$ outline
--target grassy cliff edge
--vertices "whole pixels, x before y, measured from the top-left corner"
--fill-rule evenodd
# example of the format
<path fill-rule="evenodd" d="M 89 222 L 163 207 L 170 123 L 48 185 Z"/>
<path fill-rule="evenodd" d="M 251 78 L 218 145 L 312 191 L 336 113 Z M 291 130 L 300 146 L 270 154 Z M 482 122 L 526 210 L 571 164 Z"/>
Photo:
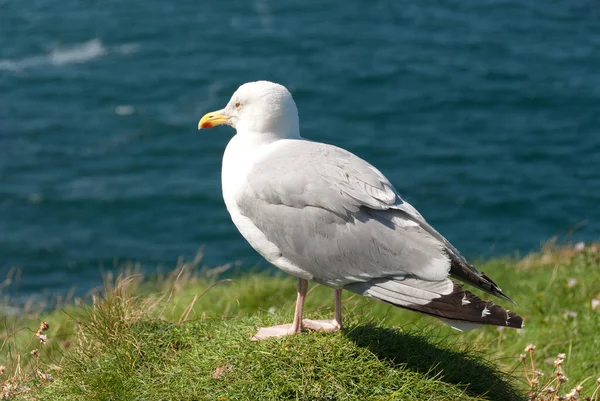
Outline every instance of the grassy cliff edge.
<path fill-rule="evenodd" d="M 295 297 L 295 281 L 292 277 L 249 274 L 221 281 L 195 269 L 195 264 L 180 263 L 172 276 L 147 279 L 129 272 L 115 280 L 107 279 L 106 288 L 87 302 L 71 302 L 48 312 L 34 309 L 16 316 L 0 314 L 4 323 L 0 333 L 0 399 L 49 400 L 485 400 L 539 400 L 599 398 L 597 381 L 600 372 L 600 253 L 598 245 L 573 248 L 548 248 L 522 259 L 495 259 L 479 265 L 520 305 L 518 312 L 525 320 L 524 330 L 484 328 L 465 333 L 456 332 L 432 319 L 344 292 L 345 329 L 339 334 L 310 333 L 256 343 L 248 341 L 258 326 L 285 323 L 291 319 Z M 332 315 L 333 291 L 315 285 L 307 298 L 307 317 L 327 317 Z"/>

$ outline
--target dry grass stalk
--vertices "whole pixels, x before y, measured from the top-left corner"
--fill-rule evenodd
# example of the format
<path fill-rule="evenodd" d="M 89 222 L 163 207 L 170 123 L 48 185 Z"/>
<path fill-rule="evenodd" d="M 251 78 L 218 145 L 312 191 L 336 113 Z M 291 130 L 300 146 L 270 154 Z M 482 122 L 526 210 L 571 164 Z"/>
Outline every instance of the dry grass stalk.
<path fill-rule="evenodd" d="M 581 400 L 598 401 L 600 394 L 600 378 L 597 379 L 595 388 L 591 396 L 582 398 L 581 394 L 584 389 L 583 382 L 579 384 L 574 388 L 566 393 L 565 384 L 568 379 L 562 367 L 567 355 L 563 353 L 559 353 L 553 363 L 554 367 L 552 373 L 545 382 L 541 383 L 542 379 L 545 375 L 541 370 L 536 369 L 534 358 L 534 352 L 537 347 L 533 344 L 529 344 L 524 351 L 525 353 L 520 355 L 520 360 L 523 365 L 523 370 L 525 378 L 529 384 L 529 401 L 574 401 Z"/>

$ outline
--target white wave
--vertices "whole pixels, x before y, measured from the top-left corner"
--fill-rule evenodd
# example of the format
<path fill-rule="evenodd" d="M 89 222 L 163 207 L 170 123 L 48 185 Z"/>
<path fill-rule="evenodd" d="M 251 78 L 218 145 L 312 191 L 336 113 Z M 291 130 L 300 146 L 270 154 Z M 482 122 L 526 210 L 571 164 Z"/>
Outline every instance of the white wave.
<path fill-rule="evenodd" d="M 57 66 L 74 63 L 81 63 L 106 55 L 108 51 L 99 39 L 94 39 L 72 47 L 54 49 L 49 56 L 50 63 Z"/>
<path fill-rule="evenodd" d="M 127 116 L 131 115 L 135 113 L 135 109 L 134 106 L 130 105 L 119 105 L 115 107 L 115 114 L 118 115 L 123 116 Z"/>
<path fill-rule="evenodd" d="M 137 52 L 139 48 L 138 44 L 132 43 L 123 44 L 115 47 L 106 47 L 99 38 L 95 38 L 85 42 L 69 46 L 60 46 L 55 48 L 48 53 L 43 55 L 30 56 L 19 59 L 0 59 L 0 71 L 16 71 L 48 65 L 55 66 L 60 66 L 77 63 L 83 63 L 112 54 L 117 54 L 128 55 Z"/>
<path fill-rule="evenodd" d="M 254 2 L 254 7 L 259 17 L 259 20 L 262 28 L 266 30 L 271 30 L 273 25 L 273 14 L 270 6 L 267 0 L 258 0 Z"/>
<path fill-rule="evenodd" d="M 139 45 L 135 43 L 129 43 L 118 46 L 118 52 L 124 55 L 132 54 L 137 52 L 139 49 Z"/>

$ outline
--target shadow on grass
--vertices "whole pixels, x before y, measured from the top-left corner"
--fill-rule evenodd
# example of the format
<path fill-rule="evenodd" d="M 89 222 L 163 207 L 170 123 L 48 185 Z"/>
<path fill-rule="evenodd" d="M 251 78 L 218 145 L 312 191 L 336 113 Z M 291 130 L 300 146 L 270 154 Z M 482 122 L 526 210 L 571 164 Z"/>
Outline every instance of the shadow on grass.
<path fill-rule="evenodd" d="M 385 361 L 395 367 L 407 369 L 425 374 L 431 377 L 451 384 L 464 386 L 464 392 L 471 396 L 477 396 L 494 401 L 527 400 L 526 396 L 515 387 L 513 378 L 501 371 L 491 363 L 473 351 L 460 351 L 447 349 L 433 344 L 431 340 L 413 333 L 401 333 L 395 330 L 369 324 L 351 327 L 344 331 L 345 336 L 359 346 L 367 348 L 381 360 Z"/>

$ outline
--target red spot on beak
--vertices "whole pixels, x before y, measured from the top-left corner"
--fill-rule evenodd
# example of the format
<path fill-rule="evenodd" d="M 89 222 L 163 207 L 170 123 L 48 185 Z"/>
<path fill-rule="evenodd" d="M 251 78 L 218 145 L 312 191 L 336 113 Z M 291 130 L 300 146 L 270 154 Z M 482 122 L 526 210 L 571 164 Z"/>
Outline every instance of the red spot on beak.
<path fill-rule="evenodd" d="M 213 126 L 210 122 L 206 121 L 201 124 L 201 128 L 212 128 Z"/>

